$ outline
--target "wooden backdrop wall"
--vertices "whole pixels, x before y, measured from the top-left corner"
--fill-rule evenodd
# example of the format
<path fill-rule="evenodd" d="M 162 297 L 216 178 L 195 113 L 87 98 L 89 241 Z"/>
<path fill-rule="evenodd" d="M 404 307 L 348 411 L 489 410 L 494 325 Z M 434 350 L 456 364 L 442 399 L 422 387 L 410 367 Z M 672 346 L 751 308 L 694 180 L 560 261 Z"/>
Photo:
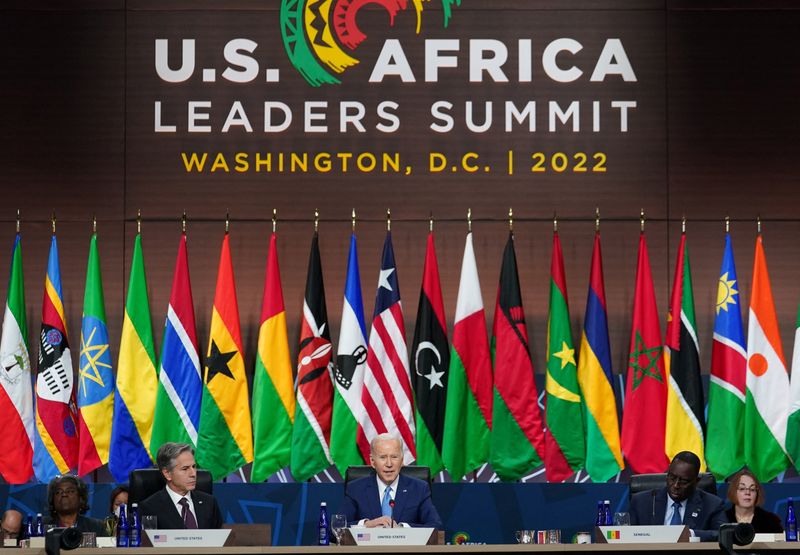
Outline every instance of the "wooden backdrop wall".
<path fill-rule="evenodd" d="M 469 30 L 463 37 L 534 37 L 536 53 L 553 37 L 576 37 L 593 57 L 577 57 L 588 74 L 606 37 L 621 37 L 639 79 L 630 86 L 618 79 L 570 86 L 543 78 L 534 63 L 534 83 L 467 83 L 465 60 L 438 83 L 398 87 L 395 81 L 363 87 L 384 38 L 402 38 L 411 60 L 421 60 L 422 39 L 414 34 L 412 13 L 402 11 L 391 28 L 382 10 L 366 10 L 358 20 L 371 38 L 359 53 L 362 63 L 341 77 L 343 86 L 310 88 L 286 60 L 278 28 L 278 1 L 239 0 L 235 2 L 119 0 L 59 2 L 26 0 L 6 2 L 0 10 L 0 105 L 4 106 L 0 123 L 0 245 L 12 246 L 15 210 L 21 209 L 28 320 L 32 337 L 38 332 L 52 210 L 56 212 L 65 305 L 76 365 L 91 215 L 96 214 L 112 350 L 116 359 L 138 208 L 143 212 L 142 233 L 156 343 L 159 349 L 184 209 L 188 211 L 189 258 L 201 351 L 205 351 L 225 213 L 230 212 L 232 246 L 248 372 L 253 370 L 272 208 L 278 211 L 279 252 L 291 348 L 295 355 L 314 208 L 321 209 L 320 240 L 332 338 L 338 337 L 352 207 L 357 210 L 360 265 L 367 321 L 372 311 L 387 208 L 392 208 L 392 229 L 409 342 L 413 334 L 429 216 L 433 212 L 446 314 L 452 329 L 468 207 L 473 209 L 475 246 L 489 327 L 491 322 L 510 205 L 514 208 L 517 255 L 535 368 L 543 372 L 553 212 L 559 215 L 576 343 L 583 318 L 596 206 L 600 208 L 614 372 L 626 369 L 641 207 L 647 214 L 646 230 L 663 331 L 682 214 L 687 217 L 703 371 L 708 373 L 718 273 L 722 255 L 725 215 L 730 215 L 743 308 L 748 302 L 757 215 L 761 216 L 785 352 L 790 355 L 800 288 L 798 193 L 800 56 L 800 10 L 784 2 L 582 1 L 463 0 L 445 31 L 439 5 L 426 5 L 426 39 Z M 497 160 L 505 150 L 606 150 L 610 162 L 605 174 L 460 173 L 397 175 L 365 174 L 187 174 L 178 163 L 181 149 L 253 151 L 400 149 L 417 165 L 428 151 L 457 152 L 476 148 Z M 464 100 L 515 99 L 555 100 L 634 98 L 639 102 L 626 135 L 605 127 L 601 133 L 492 132 L 485 136 L 468 133 L 460 120 L 451 134 L 437 135 L 427 130 L 426 105 L 442 96 L 462 105 Z M 394 95 L 404 101 L 403 128 L 397 135 L 328 133 L 319 138 L 295 130 L 275 135 L 234 131 L 224 138 L 218 129 L 233 98 L 253 105 L 269 97 L 291 102 L 308 99 L 337 101 L 356 94 L 370 101 Z M 201 55 L 219 58 L 224 41 L 241 36 L 254 38 L 282 72 L 280 85 L 172 87 L 158 80 L 152 68 L 154 38 L 167 37 L 175 44 L 184 35 L 214 44 Z M 210 136 L 153 134 L 153 100 L 162 97 L 178 121 L 188 99 L 210 99 L 224 107 Z M 0 297 L 5 298 L 7 282 L 0 279 Z M 251 116 L 257 130 L 261 114 Z"/>

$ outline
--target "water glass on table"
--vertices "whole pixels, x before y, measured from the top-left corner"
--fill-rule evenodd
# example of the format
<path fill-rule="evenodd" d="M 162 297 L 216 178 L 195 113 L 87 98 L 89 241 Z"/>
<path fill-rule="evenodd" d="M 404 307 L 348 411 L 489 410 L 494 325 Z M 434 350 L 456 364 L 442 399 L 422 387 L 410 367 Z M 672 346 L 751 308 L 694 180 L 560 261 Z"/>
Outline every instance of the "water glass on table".
<path fill-rule="evenodd" d="M 627 512 L 615 512 L 613 518 L 613 524 L 616 526 L 626 526 L 630 525 L 630 514 Z"/>
<path fill-rule="evenodd" d="M 153 529 L 157 529 L 157 516 L 153 515 L 141 515 L 141 525 L 143 530 Z"/>
<path fill-rule="evenodd" d="M 331 530 L 336 540 L 337 544 L 341 545 L 343 537 L 344 531 L 347 527 L 347 522 L 345 514 L 334 514 L 331 518 Z"/>

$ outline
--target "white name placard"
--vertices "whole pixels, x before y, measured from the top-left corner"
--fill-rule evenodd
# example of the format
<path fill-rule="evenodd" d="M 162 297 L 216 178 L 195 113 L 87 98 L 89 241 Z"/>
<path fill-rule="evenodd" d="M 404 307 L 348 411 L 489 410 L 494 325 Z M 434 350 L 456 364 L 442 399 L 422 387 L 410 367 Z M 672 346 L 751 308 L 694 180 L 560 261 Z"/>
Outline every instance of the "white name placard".
<path fill-rule="evenodd" d="M 426 545 L 432 534 L 435 528 L 409 528 L 405 527 L 387 528 L 371 528 L 355 526 L 349 529 L 356 545 L 361 546 L 404 545 Z"/>
<path fill-rule="evenodd" d="M 184 529 L 147 529 L 145 532 L 154 547 L 222 547 L 230 534 L 230 529 L 196 529 L 192 530 Z"/>
<path fill-rule="evenodd" d="M 688 541 L 688 529 L 684 526 L 646 525 L 631 525 L 627 526 L 601 526 L 597 527 L 600 532 L 597 537 L 598 543 L 676 543 L 680 541 Z"/>

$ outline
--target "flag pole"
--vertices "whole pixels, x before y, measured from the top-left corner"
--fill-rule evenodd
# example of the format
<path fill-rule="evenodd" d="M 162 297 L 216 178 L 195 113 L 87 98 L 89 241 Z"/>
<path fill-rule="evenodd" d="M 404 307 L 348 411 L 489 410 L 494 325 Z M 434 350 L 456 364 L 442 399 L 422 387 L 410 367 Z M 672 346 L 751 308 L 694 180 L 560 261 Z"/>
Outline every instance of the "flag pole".
<path fill-rule="evenodd" d="M 757 218 L 757 233 L 760 235 L 762 233 L 761 226 L 761 222 L 760 215 L 758 215 Z"/>
<path fill-rule="evenodd" d="M 642 233 L 644 232 L 645 222 L 645 213 L 643 208 L 641 208 L 640 211 L 640 232 Z"/>
<path fill-rule="evenodd" d="M 386 214 L 387 228 L 387 232 L 391 232 L 391 211 L 388 207 L 387 210 Z"/>
<path fill-rule="evenodd" d="M 681 233 L 684 234 L 686 233 L 686 217 L 684 214 L 682 217 Z"/>
<path fill-rule="evenodd" d="M 319 217 L 319 212 L 317 208 L 315 208 L 314 213 L 314 230 L 315 234 L 318 233 Z"/>
<path fill-rule="evenodd" d="M 511 206 L 508 211 L 508 218 L 509 230 L 513 235 L 513 209 Z"/>
<path fill-rule="evenodd" d="M 182 234 L 186 234 L 187 220 L 187 214 L 185 209 L 181 217 L 181 228 Z"/>
<path fill-rule="evenodd" d="M 351 213 L 351 217 L 352 233 L 355 233 L 356 221 L 356 213 L 355 208 L 353 208 Z"/>
<path fill-rule="evenodd" d="M 468 234 L 472 232 L 472 223 L 471 212 L 471 208 L 468 208 L 467 215 Z"/>
<path fill-rule="evenodd" d="M 141 213 L 141 209 L 137 209 L 137 235 L 141 233 L 141 224 L 142 220 Z M 55 227 L 54 229 L 54 234 L 55 232 Z"/>
<path fill-rule="evenodd" d="M 276 233 L 277 217 L 277 209 L 273 207 L 272 222 L 272 230 L 273 234 Z"/>
<path fill-rule="evenodd" d="M 554 210 L 553 223 L 553 229 L 554 233 L 557 233 L 558 231 L 558 221 L 557 214 Z"/>
<path fill-rule="evenodd" d="M 54 210 L 52 213 L 51 221 L 52 227 L 52 234 L 55 235 L 56 233 L 56 215 Z"/>
<path fill-rule="evenodd" d="M 225 223 L 225 234 L 228 235 L 229 233 L 229 227 L 230 221 L 229 214 L 230 213 L 226 212 Z"/>

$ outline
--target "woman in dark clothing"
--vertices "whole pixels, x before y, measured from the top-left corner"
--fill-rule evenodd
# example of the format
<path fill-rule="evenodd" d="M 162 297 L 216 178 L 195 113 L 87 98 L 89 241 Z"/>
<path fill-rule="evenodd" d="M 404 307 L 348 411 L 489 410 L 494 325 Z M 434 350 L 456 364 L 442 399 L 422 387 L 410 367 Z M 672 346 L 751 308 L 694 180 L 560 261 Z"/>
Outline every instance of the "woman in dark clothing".
<path fill-rule="evenodd" d="M 49 482 L 47 491 L 48 507 L 51 519 L 49 522 L 59 527 L 74 527 L 83 532 L 95 532 L 99 537 L 107 534 L 103 521 L 88 517 L 83 514 L 89 510 L 88 499 L 88 488 L 83 480 L 73 475 L 57 476 Z"/>
<path fill-rule="evenodd" d="M 726 512 L 727 517 L 730 523 L 747 522 L 752 524 L 756 533 L 782 533 L 783 529 L 780 518 L 773 513 L 762 508 L 765 498 L 763 488 L 751 471 L 744 469 L 735 474 L 730 480 L 727 496 L 732 505 Z"/>

